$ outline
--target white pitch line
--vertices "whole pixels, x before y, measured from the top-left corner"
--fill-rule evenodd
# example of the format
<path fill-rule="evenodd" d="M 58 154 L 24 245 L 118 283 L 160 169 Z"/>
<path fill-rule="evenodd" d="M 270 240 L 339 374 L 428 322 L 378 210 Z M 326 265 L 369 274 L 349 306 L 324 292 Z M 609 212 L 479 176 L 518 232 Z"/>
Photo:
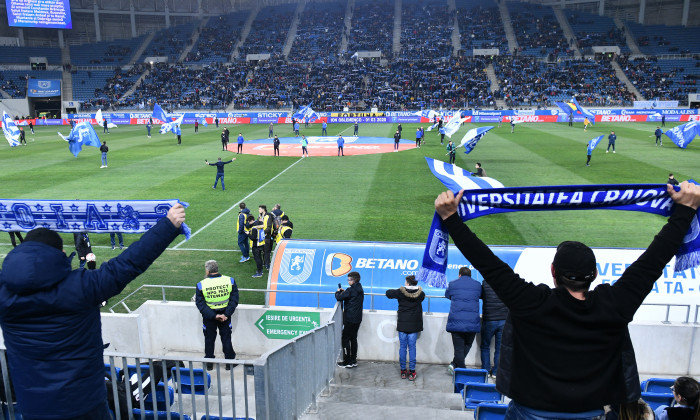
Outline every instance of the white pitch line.
<path fill-rule="evenodd" d="M 201 228 L 195 232 L 191 234 L 190 239 L 192 238 L 211 225 L 226 214 L 237 207 L 238 207 L 239 203 L 244 201 L 259 191 L 295 165 L 303 160 L 305 158 L 300 158 L 289 166 L 255 190 L 226 210 L 213 219 Z M 177 250 L 180 245 L 184 244 L 188 240 L 186 239 L 180 242 L 176 245 L 170 249 Z"/>

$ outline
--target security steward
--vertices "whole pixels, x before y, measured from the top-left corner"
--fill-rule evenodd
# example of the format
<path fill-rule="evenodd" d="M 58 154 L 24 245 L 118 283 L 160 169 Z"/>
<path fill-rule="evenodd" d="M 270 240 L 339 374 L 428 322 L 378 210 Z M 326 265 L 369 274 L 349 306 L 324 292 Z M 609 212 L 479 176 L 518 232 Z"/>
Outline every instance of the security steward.
<path fill-rule="evenodd" d="M 214 358 L 215 342 L 218 328 L 224 353 L 225 359 L 236 359 L 236 354 L 232 345 L 232 327 L 231 318 L 239 302 L 239 293 L 234 278 L 221 275 L 216 260 L 205 261 L 205 279 L 197 283 L 196 298 L 196 305 L 203 318 L 203 331 L 205 339 L 205 358 Z M 207 370 L 213 370 L 213 363 L 207 363 Z M 226 365 L 226 370 L 230 370 L 231 365 Z"/>
<path fill-rule="evenodd" d="M 275 239 L 277 244 L 283 239 L 287 239 L 291 238 L 293 231 L 293 223 L 289 219 L 288 215 L 281 215 L 281 224 L 277 232 Z"/>

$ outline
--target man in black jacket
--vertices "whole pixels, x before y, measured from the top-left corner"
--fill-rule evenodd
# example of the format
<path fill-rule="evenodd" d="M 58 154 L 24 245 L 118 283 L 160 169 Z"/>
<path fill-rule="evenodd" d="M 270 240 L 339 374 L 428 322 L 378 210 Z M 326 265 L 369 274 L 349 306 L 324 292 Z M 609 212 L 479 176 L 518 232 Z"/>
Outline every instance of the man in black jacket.
<path fill-rule="evenodd" d="M 508 315 L 508 309 L 498 297 L 492 287 L 487 283 L 483 281 L 482 288 L 482 314 L 481 337 L 481 357 L 482 369 L 487 370 L 492 378 L 496 378 L 503 329 Z M 493 367 L 491 367 L 490 351 L 491 341 L 495 336 L 495 348 L 493 362 Z"/>
<path fill-rule="evenodd" d="M 336 299 L 343 302 L 344 307 L 343 318 L 342 344 L 343 350 L 343 360 L 338 362 L 337 365 L 344 368 L 353 368 L 357 366 L 357 350 L 358 348 L 357 337 L 362 318 L 364 292 L 360 282 L 360 273 L 352 271 L 348 275 L 348 281 L 349 287 L 345 290 L 339 287 L 335 294 Z"/>
<path fill-rule="evenodd" d="M 462 221 L 456 211 L 463 192 L 456 196 L 449 191 L 443 193 L 435 200 L 435 207 L 456 246 L 483 276 L 511 312 L 504 329 L 501 357 L 497 380 L 497 389 L 512 399 L 505 418 L 564 418 L 562 413 L 573 414 L 579 419 L 595 419 L 602 415 L 604 405 L 614 405 L 638 399 L 640 393 L 639 382 L 630 379 L 637 374 L 633 350 L 627 326 L 682 242 L 700 204 L 700 187 L 683 181 L 678 192 L 668 185 L 667 192 L 675 203 L 673 214 L 646 251 L 614 283 L 602 284 L 589 291 L 597 275 L 596 260 L 592 250 L 580 242 L 566 241 L 558 246 L 551 269 L 555 289 L 543 284 L 536 285 L 525 281 L 491 251 Z"/>
<path fill-rule="evenodd" d="M 423 331 L 422 308 L 422 302 L 425 298 L 425 294 L 413 275 L 408 275 L 405 280 L 405 285 L 397 289 L 390 289 L 385 292 L 388 299 L 398 299 L 397 324 L 397 330 L 399 334 L 399 340 L 400 344 L 399 353 L 399 362 L 401 370 L 401 378 L 413 381 L 416 377 L 416 343 L 419 332 Z M 406 355 L 407 349 L 409 354 L 409 365 L 407 371 L 406 360 Z"/>

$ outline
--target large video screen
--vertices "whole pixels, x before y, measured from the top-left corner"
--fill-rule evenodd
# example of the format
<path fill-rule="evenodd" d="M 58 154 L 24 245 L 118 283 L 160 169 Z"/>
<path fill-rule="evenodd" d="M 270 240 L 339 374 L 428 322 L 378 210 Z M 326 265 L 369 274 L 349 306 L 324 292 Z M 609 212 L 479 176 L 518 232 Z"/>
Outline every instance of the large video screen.
<path fill-rule="evenodd" d="M 72 23 L 69 0 L 6 0 L 8 22 L 9 26 L 24 27 L 72 29 Z"/>

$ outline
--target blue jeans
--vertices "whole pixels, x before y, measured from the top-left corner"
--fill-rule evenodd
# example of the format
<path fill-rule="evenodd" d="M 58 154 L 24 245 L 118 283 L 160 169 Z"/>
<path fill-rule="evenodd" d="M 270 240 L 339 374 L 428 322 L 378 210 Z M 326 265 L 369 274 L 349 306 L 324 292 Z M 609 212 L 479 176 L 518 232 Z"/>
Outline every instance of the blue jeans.
<path fill-rule="evenodd" d="M 123 247 L 123 236 L 121 232 L 111 232 L 110 234 L 110 238 L 111 246 L 114 247 L 115 245 L 115 234 L 118 239 L 120 248 L 121 247 Z"/>
<path fill-rule="evenodd" d="M 604 413 L 603 409 L 579 413 L 549 412 L 538 410 L 528 408 L 519 404 L 512 400 L 509 404 L 504 420 L 602 420 L 604 417 Z"/>
<path fill-rule="evenodd" d="M 243 259 L 244 258 L 249 258 L 249 241 L 248 236 L 244 233 L 238 233 L 238 245 L 241 251 Z"/>
<path fill-rule="evenodd" d="M 221 180 L 222 190 L 225 190 L 224 181 L 224 174 L 221 174 L 217 173 L 214 186 L 215 189 L 217 185 L 220 178 Z"/>
<path fill-rule="evenodd" d="M 102 165 L 107 166 L 107 152 L 102 152 L 101 157 Z"/>
<path fill-rule="evenodd" d="M 483 321 L 481 331 L 481 355 L 482 369 L 486 370 L 490 373 L 495 373 L 497 370 L 503 329 L 505 324 L 505 320 L 501 320 L 497 321 Z M 493 369 L 491 369 L 490 356 L 490 342 L 495 335 L 495 347 Z"/>
<path fill-rule="evenodd" d="M 414 371 L 416 364 L 416 342 L 418 337 L 418 333 L 409 333 L 399 332 L 400 349 L 399 350 L 399 361 L 401 370 L 406 370 L 406 356 L 407 348 L 408 346 L 409 360 L 409 370 Z"/>

